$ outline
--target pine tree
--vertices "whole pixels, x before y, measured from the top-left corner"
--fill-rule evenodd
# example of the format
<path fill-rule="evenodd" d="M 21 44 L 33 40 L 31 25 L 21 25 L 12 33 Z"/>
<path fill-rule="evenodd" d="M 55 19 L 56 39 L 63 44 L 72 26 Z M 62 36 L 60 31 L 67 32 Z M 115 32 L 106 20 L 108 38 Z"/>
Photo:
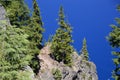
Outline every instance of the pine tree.
<path fill-rule="evenodd" d="M 2 28 L 4 27 L 0 27 L 0 46 L 1 44 L 0 49 L 0 80 L 32 80 L 29 77 L 29 73 L 25 71 L 22 71 L 22 70 L 25 66 L 29 65 L 29 62 L 31 58 L 31 55 L 29 53 L 30 49 L 29 51 L 29 41 L 27 39 L 28 35 L 27 34 L 26 35 L 24 31 L 18 28 L 16 28 L 12 26 L 5 26 L 7 27 Z"/>
<path fill-rule="evenodd" d="M 119 25 L 111 25 L 112 29 L 112 31 L 110 32 L 108 37 L 107 38 L 110 43 L 111 46 L 116 49 L 120 49 L 120 18 L 116 18 L 116 20 L 118 24 Z M 118 51 L 113 51 L 112 53 L 115 57 L 113 60 L 114 63 L 116 67 L 114 71 L 113 69 L 113 78 L 116 80 L 120 80 L 120 52 Z M 119 10 L 120 10 L 119 6 L 118 9 Z"/>
<path fill-rule="evenodd" d="M 5 7 L 7 11 L 7 16 L 10 20 L 11 25 L 16 25 L 16 27 L 20 27 L 25 26 L 27 25 L 30 19 L 30 12 L 27 6 L 24 1 L 25 0 L 10 0 L 12 1 L 8 0 L 3 1 L 5 0 L 0 1 L 0 2 L 4 7 L 5 5 Z"/>
<path fill-rule="evenodd" d="M 33 39 L 31 39 L 37 47 L 43 46 L 42 45 L 42 41 L 43 35 L 42 34 L 44 30 L 42 26 L 43 26 L 43 23 L 40 15 L 40 11 L 36 0 L 33 0 L 33 11 L 31 23 L 34 23 L 30 25 L 32 26 L 32 31 L 35 33 L 33 33 L 31 38 Z"/>
<path fill-rule="evenodd" d="M 71 26 L 67 23 L 65 22 L 65 18 L 63 10 L 63 9 L 62 5 L 60 8 L 59 15 L 59 25 L 60 27 L 56 30 L 56 34 L 53 36 L 51 50 L 52 50 L 52 54 L 53 58 L 59 62 L 64 62 L 66 65 L 71 66 L 72 62 L 72 58 L 71 55 L 73 52 L 73 46 L 72 48 L 71 44 L 73 41 L 72 42 L 72 37 L 71 33 L 72 31 Z"/>
<path fill-rule="evenodd" d="M 42 40 L 43 36 L 42 35 L 44 34 L 42 34 L 44 30 L 42 26 L 43 26 L 42 19 L 41 21 L 40 11 L 36 0 L 33 0 L 33 13 L 30 21 L 30 25 L 29 26 L 25 28 L 25 31 L 29 34 L 29 38 L 28 39 L 30 42 L 30 47 L 32 51 L 31 53 L 32 53 L 33 58 L 31 62 L 31 65 L 30 65 L 36 74 L 38 73 L 40 67 L 39 64 L 39 60 L 37 56 L 39 55 L 39 51 L 41 47 L 42 49 Z"/>
<path fill-rule="evenodd" d="M 31 61 L 30 60 L 30 65 L 36 74 L 38 70 L 40 68 L 39 63 L 39 59 L 37 57 L 39 53 L 39 49 L 42 48 L 42 36 L 43 38 L 42 34 L 44 30 L 42 27 L 43 25 L 40 14 L 40 11 L 37 3 L 36 0 L 33 0 L 33 12 L 31 18 L 30 15 L 30 10 L 29 10 L 27 5 L 25 4 L 24 0 L 16 0 L 12 1 L 1 1 L 4 6 L 5 4 L 7 12 L 7 16 L 9 17 L 11 25 L 14 25 L 25 30 L 25 32 L 29 35 L 28 40 L 30 41 L 29 45 L 30 49 L 30 53 L 32 56 L 33 57 Z M 10 4 L 9 5 L 6 3 L 10 2 Z"/>
<path fill-rule="evenodd" d="M 11 2 L 10 0 L 0 0 L 0 5 L 1 3 L 3 7 L 4 6 L 6 9 L 8 6 L 9 4 L 10 6 Z"/>
<path fill-rule="evenodd" d="M 89 59 L 88 51 L 87 50 L 86 39 L 84 38 L 83 42 L 83 46 L 81 52 L 81 53 L 83 56 L 83 60 L 84 60 L 88 61 Z"/>

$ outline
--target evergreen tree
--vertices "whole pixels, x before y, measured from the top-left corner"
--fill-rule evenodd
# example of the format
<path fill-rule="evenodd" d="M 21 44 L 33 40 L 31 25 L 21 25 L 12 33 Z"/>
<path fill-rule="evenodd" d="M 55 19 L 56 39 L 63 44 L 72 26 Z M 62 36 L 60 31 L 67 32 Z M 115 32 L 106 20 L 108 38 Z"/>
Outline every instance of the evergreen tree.
<path fill-rule="evenodd" d="M 42 35 L 44 34 L 42 34 L 44 30 L 42 26 L 43 26 L 42 19 L 41 21 L 40 11 L 36 0 L 33 0 L 33 13 L 30 21 L 30 25 L 27 27 L 25 27 L 25 30 L 29 36 L 28 40 L 30 41 L 30 47 L 32 52 L 31 52 L 33 57 L 31 63 L 31 65 L 30 65 L 36 74 L 38 73 L 40 67 L 39 64 L 39 60 L 37 56 L 39 55 L 39 51 L 41 47 L 42 49 L 42 40 L 43 36 Z"/>
<path fill-rule="evenodd" d="M 72 60 L 71 54 L 73 53 L 73 47 L 71 46 L 72 40 L 72 35 L 71 34 L 72 30 L 69 24 L 65 22 L 65 18 L 63 10 L 63 9 L 62 5 L 60 8 L 59 15 L 59 25 L 60 27 L 56 30 L 56 34 L 53 36 L 51 50 L 52 50 L 52 54 L 53 58 L 59 62 L 63 62 L 69 66 L 71 66 Z"/>
<path fill-rule="evenodd" d="M 110 32 L 108 37 L 107 38 L 110 43 L 111 46 L 116 49 L 120 49 L 120 18 L 116 18 L 116 20 L 118 24 L 119 25 L 111 25 L 112 29 L 112 31 Z M 114 63 L 116 67 L 114 71 L 113 69 L 113 78 L 116 80 L 120 80 L 120 51 L 113 51 L 112 53 L 115 57 L 113 60 Z M 120 7 L 118 7 L 118 10 L 120 10 Z"/>
<path fill-rule="evenodd" d="M 33 24 L 31 24 L 32 30 L 32 32 L 34 32 L 31 37 L 31 41 L 34 42 L 34 43 L 38 48 L 42 46 L 42 41 L 43 35 L 42 34 L 44 30 L 42 26 L 43 26 L 42 19 L 41 21 L 40 11 L 36 0 L 33 0 L 33 11 L 31 23 Z"/>
<path fill-rule="evenodd" d="M 87 51 L 86 39 L 84 38 L 83 42 L 83 46 L 81 52 L 81 53 L 83 56 L 83 60 L 89 61 L 87 60 L 89 60 L 88 49 Z"/>
<path fill-rule="evenodd" d="M 28 35 L 22 30 L 21 29 L 10 26 L 6 26 L 8 27 L 0 27 L 0 46 L 1 44 L 0 49 L 0 80 L 30 80 L 29 75 L 29 73 L 25 71 L 22 71 L 22 70 L 25 66 L 29 65 L 29 62 L 31 58 L 31 55 L 29 55 L 29 41 L 27 39 Z"/>
<path fill-rule="evenodd" d="M 30 14 L 29 16 L 30 13 L 28 8 L 24 1 L 25 0 L 4 0 L 6 1 L 3 0 L 1 1 L 0 2 L 6 9 L 7 11 L 7 16 L 10 20 L 11 25 L 16 25 L 16 27 L 20 27 L 25 26 L 27 25 L 30 19 Z"/>
<path fill-rule="evenodd" d="M 11 4 L 11 1 L 9 0 L 0 0 L 0 4 L 2 4 L 5 8 L 9 7 L 7 6 Z"/>
<path fill-rule="evenodd" d="M 43 24 L 41 20 L 40 11 L 37 3 L 36 0 L 33 0 L 33 13 L 31 17 L 30 16 L 30 12 L 27 5 L 25 4 L 24 0 L 17 0 L 9 1 L 5 0 L 7 1 L 1 1 L 2 5 L 4 5 L 7 11 L 7 16 L 9 17 L 11 25 L 14 25 L 25 30 L 25 32 L 29 35 L 28 40 L 30 41 L 29 45 L 30 49 L 30 54 L 31 54 L 33 58 L 32 57 L 32 61 L 30 61 L 30 65 L 36 74 L 39 68 L 40 68 L 39 63 L 39 61 L 37 57 L 39 53 L 39 50 L 42 46 L 42 36 L 43 38 L 42 34 L 44 30 L 43 27 L 42 29 Z"/>
<path fill-rule="evenodd" d="M 5 9 L 6 7 L 7 12 L 7 16 L 9 17 L 11 25 L 15 25 L 17 27 L 24 29 L 25 31 L 29 36 L 27 39 L 31 42 L 27 45 L 29 45 L 29 49 L 31 49 L 27 51 L 29 51 L 29 55 L 33 56 L 32 57 L 32 60 L 30 61 L 30 65 L 35 73 L 38 73 L 40 67 L 39 64 L 39 60 L 37 56 L 38 56 L 39 52 L 39 48 L 40 48 L 43 46 L 41 45 L 42 41 L 42 34 L 44 30 L 43 27 L 42 29 L 43 24 L 41 20 L 39 8 L 37 3 L 36 0 L 33 0 L 33 13 L 31 17 L 30 18 L 30 13 L 28 7 L 25 3 L 24 0 L 15 0 L 11 1 L 5 0 L 7 1 L 0 1 L 1 4 L 4 5 Z"/>

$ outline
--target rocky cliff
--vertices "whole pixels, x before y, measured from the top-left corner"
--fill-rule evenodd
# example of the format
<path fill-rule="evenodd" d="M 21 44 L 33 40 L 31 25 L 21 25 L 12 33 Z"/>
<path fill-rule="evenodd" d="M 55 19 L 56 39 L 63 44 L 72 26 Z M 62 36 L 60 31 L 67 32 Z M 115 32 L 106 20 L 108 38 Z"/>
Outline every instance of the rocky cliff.
<path fill-rule="evenodd" d="M 40 61 L 40 65 L 41 67 L 39 73 L 39 78 L 42 80 L 98 80 L 98 78 L 95 64 L 94 63 L 89 61 L 85 61 L 82 59 L 82 55 L 78 55 L 75 51 L 72 58 L 73 60 L 73 66 L 71 67 L 66 66 L 66 65 L 61 62 L 62 63 L 59 63 L 51 58 L 50 55 L 50 45 L 48 45 L 44 47 L 41 51 L 39 57 Z"/>
<path fill-rule="evenodd" d="M 74 52 L 72 56 L 73 62 L 73 66 L 71 67 L 66 66 L 65 64 L 61 62 L 62 63 L 59 63 L 50 57 L 50 52 L 51 54 L 50 48 L 50 44 L 47 45 L 41 49 L 40 54 L 38 57 L 40 61 L 40 66 L 41 66 L 38 74 L 38 78 L 37 76 L 38 79 L 35 79 L 34 74 L 32 70 L 28 65 L 26 68 L 26 69 L 32 73 L 30 77 L 34 80 L 98 80 L 98 78 L 95 64 L 93 62 L 87 61 L 85 61 L 81 58 L 83 58 L 82 55 L 78 55 L 77 52 Z M 0 3 L 0 26 L 10 25 L 9 19 L 7 18 L 6 17 L 6 12 L 3 6 Z"/>

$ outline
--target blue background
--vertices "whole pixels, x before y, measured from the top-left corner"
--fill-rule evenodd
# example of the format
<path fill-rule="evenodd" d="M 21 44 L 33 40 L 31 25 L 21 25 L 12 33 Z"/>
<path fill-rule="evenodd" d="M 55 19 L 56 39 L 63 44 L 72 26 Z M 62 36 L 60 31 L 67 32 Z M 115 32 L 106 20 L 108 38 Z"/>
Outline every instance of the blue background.
<path fill-rule="evenodd" d="M 112 71 L 114 68 L 115 67 L 112 61 L 113 56 L 112 55 L 111 53 L 112 49 L 109 44 L 109 43 L 106 39 L 106 37 L 109 33 L 111 30 L 110 24 L 116 24 L 115 19 L 114 21 L 115 17 L 119 17 L 119 14 L 117 10 L 116 9 L 117 4 L 119 4 L 120 2 L 120 0 L 37 0 L 40 8 L 41 12 L 42 19 L 44 23 L 45 32 L 44 33 L 44 42 L 47 41 L 50 35 L 53 35 L 58 27 L 58 23 L 57 19 L 58 17 L 58 13 L 60 5 L 63 5 L 66 17 L 73 28 L 73 34 L 72 32 L 74 42 L 73 45 L 78 52 L 81 50 L 82 46 L 82 41 L 84 37 L 86 37 L 87 41 L 89 56 L 90 56 L 90 61 L 92 61 L 96 64 L 97 68 L 97 72 L 98 74 L 99 80 L 112 80 L 111 76 Z M 32 11 L 32 1 L 30 0 L 28 1 L 26 0 L 29 5 L 29 6 Z"/>

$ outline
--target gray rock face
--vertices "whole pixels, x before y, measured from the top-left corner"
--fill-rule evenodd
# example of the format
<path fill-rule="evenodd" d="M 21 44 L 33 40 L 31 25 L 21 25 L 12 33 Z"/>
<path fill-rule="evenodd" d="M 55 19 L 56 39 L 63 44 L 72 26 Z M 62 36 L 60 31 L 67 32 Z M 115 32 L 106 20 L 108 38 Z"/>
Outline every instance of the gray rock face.
<path fill-rule="evenodd" d="M 73 56 L 74 66 L 73 65 L 74 69 L 77 73 L 76 77 L 78 77 L 74 80 L 98 80 L 96 68 L 95 64 L 93 62 L 87 61 L 82 60 L 82 55 L 79 56 L 77 53 L 72 54 L 75 56 Z"/>
<path fill-rule="evenodd" d="M 34 80 L 35 78 L 34 73 L 31 67 L 29 66 L 25 66 L 24 69 L 24 71 L 27 71 L 31 73 L 30 76 L 31 79 Z"/>
<path fill-rule="evenodd" d="M 50 46 L 48 45 L 41 50 L 41 54 L 38 56 L 40 60 L 40 64 L 41 68 L 39 72 L 39 74 L 40 80 L 56 80 L 55 78 L 55 74 L 53 74 L 53 69 L 57 69 L 59 70 L 61 75 L 61 79 L 56 79 L 59 80 L 98 80 L 98 78 L 95 64 L 93 62 L 87 61 L 82 60 L 82 55 L 79 56 L 75 51 L 72 56 L 73 60 L 73 66 L 71 67 L 66 66 L 66 65 L 61 62 L 62 63 L 59 63 L 51 58 L 49 55 L 50 53 Z M 58 76 L 58 73 L 57 74 Z"/>
<path fill-rule="evenodd" d="M 31 74 L 30 76 L 32 80 L 56 80 L 55 78 L 57 77 L 58 78 L 60 77 L 60 79 L 57 79 L 58 80 L 98 80 L 98 78 L 95 64 L 93 62 L 87 61 L 82 60 L 82 55 L 79 56 L 75 51 L 72 56 L 73 62 L 73 66 L 71 67 L 66 66 L 65 64 L 61 62 L 62 63 L 59 63 L 51 58 L 50 55 L 50 45 L 48 45 L 42 49 L 40 53 L 42 53 L 38 56 L 40 60 L 40 65 L 41 67 L 38 75 L 39 79 L 35 79 L 33 71 L 29 66 L 26 66 L 25 69 L 26 70 L 32 73 Z M 2 26 L 4 27 L 6 25 L 10 25 L 9 19 L 7 18 L 6 17 L 6 12 L 3 6 L 0 3 L 0 27 Z M 56 71 L 56 74 L 53 74 L 53 70 L 57 70 Z M 58 69 L 59 71 L 58 73 L 57 71 Z"/>
<path fill-rule="evenodd" d="M 0 3 L 0 26 L 10 25 L 9 19 L 6 17 L 6 11 L 2 5 Z"/>

